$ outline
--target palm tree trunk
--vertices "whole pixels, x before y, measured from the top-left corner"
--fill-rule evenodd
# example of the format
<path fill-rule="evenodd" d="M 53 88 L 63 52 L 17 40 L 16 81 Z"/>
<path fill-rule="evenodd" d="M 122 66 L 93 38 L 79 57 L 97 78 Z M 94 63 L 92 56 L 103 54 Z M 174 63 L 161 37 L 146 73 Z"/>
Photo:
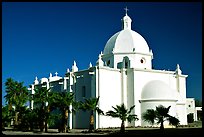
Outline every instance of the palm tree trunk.
<path fill-rule="evenodd" d="M 67 126 L 68 114 L 68 110 L 66 108 L 64 114 L 63 127 L 63 132 L 66 132 L 64 133 L 68 132 L 67 129 L 68 131 Z"/>
<path fill-rule="evenodd" d="M 12 109 L 12 103 L 9 103 L 9 111 L 13 110 Z"/>
<path fill-rule="evenodd" d="M 160 130 L 164 130 L 164 128 L 163 121 L 164 123 L 163 119 L 161 121 Z"/>
<path fill-rule="evenodd" d="M 120 130 L 123 134 L 125 132 L 125 128 L 124 121 L 122 119 L 121 128 Z"/>
<path fill-rule="evenodd" d="M 47 119 L 45 121 L 45 132 L 48 132 Z"/>
<path fill-rule="evenodd" d="M 43 132 L 44 126 L 44 122 L 41 118 L 40 120 L 40 131 Z"/>
<path fill-rule="evenodd" d="M 15 128 L 18 128 L 18 116 L 19 112 L 15 112 L 15 124 L 14 122 Z"/>
<path fill-rule="evenodd" d="M 92 132 L 94 129 L 94 119 L 93 110 L 91 110 L 90 121 L 89 132 Z"/>
<path fill-rule="evenodd" d="M 50 108 L 49 104 L 47 108 L 47 113 L 45 119 L 45 132 L 48 132 L 48 121 L 47 123 L 48 119 L 48 113 L 51 111 L 49 110 Z"/>
<path fill-rule="evenodd" d="M 40 131 L 42 132 L 44 129 L 44 123 L 45 125 L 44 121 L 45 123 L 44 116 L 44 112 L 45 114 L 44 109 L 44 103 L 42 103 L 42 105 L 40 115 L 41 115 L 40 118 Z"/>

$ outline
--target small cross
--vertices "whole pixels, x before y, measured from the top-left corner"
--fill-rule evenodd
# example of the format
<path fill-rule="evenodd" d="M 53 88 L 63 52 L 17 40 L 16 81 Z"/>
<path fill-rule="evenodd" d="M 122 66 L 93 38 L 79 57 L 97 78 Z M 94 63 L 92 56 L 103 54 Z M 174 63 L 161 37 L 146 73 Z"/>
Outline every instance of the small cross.
<path fill-rule="evenodd" d="M 57 76 L 58 73 L 56 71 L 55 75 Z"/>
<path fill-rule="evenodd" d="M 130 9 L 127 9 L 127 5 L 126 8 L 123 9 L 126 11 L 126 15 L 127 15 L 127 11 Z"/>

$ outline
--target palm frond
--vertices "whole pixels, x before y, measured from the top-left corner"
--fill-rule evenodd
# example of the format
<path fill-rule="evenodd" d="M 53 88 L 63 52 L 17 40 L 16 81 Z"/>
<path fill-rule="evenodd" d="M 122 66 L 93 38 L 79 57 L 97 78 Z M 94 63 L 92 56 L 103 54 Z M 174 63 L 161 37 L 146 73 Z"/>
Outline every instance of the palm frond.
<path fill-rule="evenodd" d="M 158 105 L 160 106 L 156 107 L 156 109 L 158 116 L 161 116 L 168 117 L 169 110 L 171 106 L 170 106 L 167 108 L 162 105 Z"/>
<path fill-rule="evenodd" d="M 118 113 L 111 110 L 105 113 L 107 114 L 105 115 L 115 117 L 119 117 L 119 114 Z"/>
<path fill-rule="evenodd" d="M 137 117 L 137 115 L 128 115 L 127 119 L 130 124 L 132 121 L 139 120 Z"/>
<path fill-rule="evenodd" d="M 177 117 L 170 116 L 168 119 L 170 125 L 177 126 L 178 126 L 180 122 L 179 119 L 175 118 Z"/>
<path fill-rule="evenodd" d="M 133 109 L 134 109 L 135 105 L 134 105 L 129 109 L 128 114 L 130 114 Z"/>
<path fill-rule="evenodd" d="M 151 123 L 152 124 L 154 124 L 154 119 L 155 121 L 156 115 L 155 110 L 152 109 L 148 109 L 147 111 L 142 114 L 142 118 L 143 120 Z"/>
<path fill-rule="evenodd" d="M 134 120 L 138 120 L 137 115 L 133 114 L 130 114 L 133 109 L 135 106 L 133 106 L 129 109 L 131 110 L 126 109 L 125 105 L 123 104 L 119 105 L 121 106 L 117 105 L 115 106 L 117 107 L 112 106 L 112 107 L 114 110 L 115 111 L 110 110 L 107 112 L 106 113 L 107 116 L 110 116 L 119 118 L 123 121 L 129 120 L 127 121 L 130 122 Z"/>
<path fill-rule="evenodd" d="M 104 115 L 104 112 L 100 109 L 98 108 L 100 107 L 96 107 L 96 110 L 99 115 L 101 114 Z"/>

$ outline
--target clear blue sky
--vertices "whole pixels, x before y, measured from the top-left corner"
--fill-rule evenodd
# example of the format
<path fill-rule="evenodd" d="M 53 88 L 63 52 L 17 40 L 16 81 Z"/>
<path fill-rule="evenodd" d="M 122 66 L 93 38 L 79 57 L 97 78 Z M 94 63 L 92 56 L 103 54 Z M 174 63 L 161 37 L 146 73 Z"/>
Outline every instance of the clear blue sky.
<path fill-rule="evenodd" d="M 153 2 L 122 2 L 75 2 L 37 2 L 3 2 L 2 5 L 2 97 L 5 95 L 5 86 L 6 79 L 10 77 L 17 81 L 23 82 L 26 87 L 33 82 L 36 76 L 39 78 L 45 77 L 49 77 L 49 73 L 53 73 L 58 72 L 58 76 L 64 76 L 68 67 L 70 70 L 74 60 L 76 61 L 79 70 L 88 68 L 90 62 L 95 66 L 99 53 L 103 50 L 106 43 L 112 35 L 121 30 L 121 19 L 125 14 L 124 8 L 127 6 L 129 10 L 128 13 L 132 20 L 132 29 L 142 35 L 146 40 L 149 46 L 153 51 L 154 56 L 153 65 L 155 69 L 176 70 L 176 64 L 179 64 L 183 74 L 187 74 L 187 97 L 193 97 L 197 99 L 202 99 L 202 12 L 202 7 L 201 3 L 189 3 L 167 2 L 163 3 Z M 5 104 L 5 100 L 2 99 L 2 104 Z"/>

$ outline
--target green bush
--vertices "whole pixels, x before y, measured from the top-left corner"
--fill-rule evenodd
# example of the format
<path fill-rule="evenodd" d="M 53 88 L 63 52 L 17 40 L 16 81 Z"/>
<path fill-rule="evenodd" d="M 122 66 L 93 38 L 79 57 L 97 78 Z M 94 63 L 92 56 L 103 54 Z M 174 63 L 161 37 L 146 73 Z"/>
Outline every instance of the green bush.
<path fill-rule="evenodd" d="M 193 113 L 189 113 L 187 116 L 187 122 L 189 123 L 193 123 L 194 121 L 194 117 Z"/>

